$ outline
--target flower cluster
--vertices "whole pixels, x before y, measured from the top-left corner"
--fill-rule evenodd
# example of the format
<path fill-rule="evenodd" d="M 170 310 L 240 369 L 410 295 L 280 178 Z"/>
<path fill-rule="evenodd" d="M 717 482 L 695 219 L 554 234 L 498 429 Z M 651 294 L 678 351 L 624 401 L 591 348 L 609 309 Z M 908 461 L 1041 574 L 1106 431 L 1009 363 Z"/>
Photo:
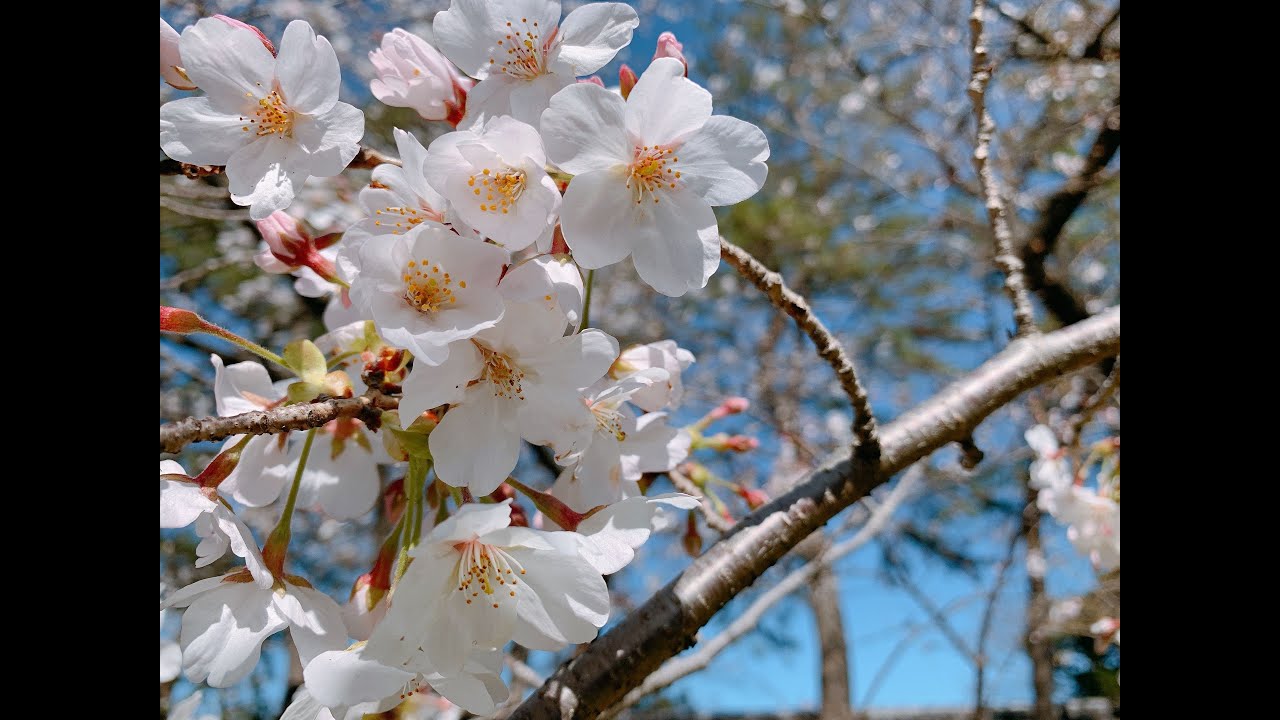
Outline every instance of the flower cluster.
<path fill-rule="evenodd" d="M 292 699 L 290 718 L 340 718 L 385 711 L 429 690 L 474 713 L 487 714 L 508 697 L 499 672 L 508 642 L 546 651 L 592 640 L 611 615 L 605 576 L 624 568 L 656 529 L 680 525 L 666 515 L 699 507 L 688 494 L 647 494 L 655 474 L 673 471 L 697 448 L 744 452 L 756 447 L 750 437 L 702 434 L 709 422 L 747 407 L 736 398 L 686 428 L 670 423 L 693 355 L 668 339 L 627 348 L 590 323 L 591 271 L 631 258 L 642 281 L 673 297 L 704 287 L 720 262 L 714 207 L 747 200 L 765 181 L 769 145 L 759 127 L 713 113 L 710 93 L 689 78 L 682 45 L 667 32 L 643 75 L 622 68 L 624 95 L 578 78 L 602 69 L 629 43 L 639 18 L 625 3 L 590 3 L 563 17 L 553 0 L 455 0 L 435 18 L 432 41 L 395 28 L 371 54 L 376 98 L 454 127 L 425 146 L 410 131 L 393 131 L 400 161 L 377 166 L 358 200 L 365 216 L 343 233 L 315 238 L 285 211 L 309 176 L 336 176 L 356 157 L 365 127 L 360 111 L 338 100 L 339 70 L 333 48 L 303 21 L 289 23 L 277 51 L 256 29 L 224 17 L 203 18 L 180 35 L 161 20 L 161 72 L 174 87 L 204 91 L 161 107 L 161 146 L 174 161 L 225 167 L 232 201 L 248 206 L 266 245 L 255 261 L 266 272 L 295 274 L 299 294 L 333 297 L 325 336 L 291 343 L 278 355 L 185 312 L 162 308 L 162 330 L 216 333 L 278 365 L 292 377 L 274 383 L 263 364 L 212 359 L 218 415 L 228 416 L 331 397 L 375 396 L 399 402 L 379 417 L 342 417 L 308 431 L 231 437 L 206 469 L 193 477 L 172 459 L 161 462 L 161 528 L 196 527 L 199 567 L 232 552 L 245 567 L 191 584 L 165 598 L 161 608 L 183 608 L 180 664 L 190 680 L 224 688 L 252 671 L 266 637 L 287 629 L 302 663 L 307 686 Z M 382 496 L 392 529 L 343 608 L 286 567 L 295 509 L 342 521 L 368 514 Z M 548 489 L 536 490 L 512 477 L 525 444 L 543 447 L 561 472 Z M 280 504 L 280 520 L 261 547 L 235 509 Z M 174 667 L 175 650 L 162 644 L 162 677 Z M 759 491 L 738 488 L 753 507 L 764 500 Z"/>
<path fill-rule="evenodd" d="M 1068 526 L 1068 537 L 1077 551 L 1087 556 L 1098 570 L 1106 572 L 1120 565 L 1120 505 L 1119 438 L 1107 439 L 1095 444 L 1087 460 L 1074 470 L 1066 449 L 1061 447 L 1053 431 L 1045 425 L 1038 425 L 1025 432 L 1026 441 L 1038 455 L 1031 468 L 1031 485 L 1038 491 L 1037 502 L 1039 508 Z M 1096 459 L 1100 460 L 1096 475 L 1096 489 L 1085 485 L 1086 470 Z"/>

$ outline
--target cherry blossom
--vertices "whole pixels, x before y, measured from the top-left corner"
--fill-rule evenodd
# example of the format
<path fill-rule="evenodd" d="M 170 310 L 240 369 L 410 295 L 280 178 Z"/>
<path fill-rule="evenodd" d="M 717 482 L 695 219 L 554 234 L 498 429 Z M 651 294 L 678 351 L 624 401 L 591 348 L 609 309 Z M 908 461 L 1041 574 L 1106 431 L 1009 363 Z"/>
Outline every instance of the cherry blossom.
<path fill-rule="evenodd" d="M 247 566 L 256 582 L 263 587 L 269 587 L 272 581 L 251 531 L 225 504 L 216 489 L 203 487 L 195 483 L 177 462 L 170 460 L 160 461 L 160 528 L 180 528 L 195 524 L 197 535 L 202 538 L 196 549 L 195 567 L 204 567 L 222 557 L 228 549 L 245 560 Z"/>
<path fill-rule="evenodd" d="M 408 349 L 423 363 L 437 365 L 449 358 L 451 344 L 463 341 L 498 323 L 504 312 L 503 300 L 498 291 L 498 283 L 509 257 L 505 250 L 492 244 L 460 238 L 440 225 L 417 225 L 405 234 L 363 244 L 354 262 L 357 273 L 351 292 L 352 299 L 375 323 L 381 336 L 394 345 Z"/>
<path fill-rule="evenodd" d="M 356 155 L 364 129 L 363 112 L 338 100 L 340 75 L 336 53 L 325 38 L 316 36 L 308 22 L 292 21 L 286 29 L 276 58 L 252 31 L 209 17 L 184 30 L 180 48 L 187 75 L 207 94 L 203 97 L 185 98 L 164 104 L 160 111 L 160 144 L 169 158 L 198 165 L 225 165 L 233 202 L 250 207 L 250 218 L 260 220 L 288 206 L 308 176 L 326 177 L 339 174 Z"/>
<path fill-rule="evenodd" d="M 661 368 L 669 374 L 665 382 L 650 383 L 633 394 L 630 400 L 639 407 L 651 412 L 679 405 L 683 397 L 682 372 L 696 360 L 691 352 L 678 346 L 673 340 L 663 340 L 647 344 L 632 346 L 622 351 L 618 359 L 610 369 L 610 376 L 619 380 L 650 368 Z"/>
<path fill-rule="evenodd" d="M 719 264 L 719 235 L 712 206 L 735 204 L 752 196 L 762 187 L 767 173 L 768 142 L 760 128 L 732 117 L 711 115 L 711 95 L 684 76 L 684 66 L 677 60 L 665 57 L 654 60 L 626 99 L 589 83 L 570 85 L 556 94 L 542 117 L 541 128 L 549 159 L 574 177 L 565 195 L 561 221 L 565 238 L 579 266 L 597 269 L 631 257 L 642 280 L 661 293 L 674 297 L 704 286 Z"/>
<path fill-rule="evenodd" d="M 534 126 L 553 94 L 573 82 L 576 76 L 590 75 L 609 63 L 621 48 L 628 46 L 639 20 L 635 10 L 622 3 L 591 3 L 574 10 L 560 23 L 561 3 L 554 0 L 521 0 L 517 2 L 498 2 L 494 0 L 452 0 L 449 9 L 436 15 L 433 27 L 442 52 L 467 74 L 480 80 L 468 96 L 466 125 L 506 114 Z"/>
<path fill-rule="evenodd" d="M 370 52 L 369 57 L 378 75 L 370 83 L 371 91 L 378 100 L 390 106 L 412 108 L 425 120 L 448 121 L 456 126 L 463 116 L 468 92 L 476 82 L 460 72 L 427 40 L 398 27 L 383 35 L 380 48 Z"/>
<path fill-rule="evenodd" d="M 556 184 L 545 171 L 546 157 L 539 134 L 534 127 L 503 115 L 468 130 L 456 131 L 437 138 L 426 151 L 424 174 L 428 182 L 446 198 L 462 221 L 482 234 L 514 251 L 523 249 L 552 231 L 560 209 L 561 196 Z"/>
<path fill-rule="evenodd" d="M 660 514 L 664 508 L 691 510 L 699 506 L 698 498 L 680 493 L 669 493 L 649 497 L 637 496 L 618 501 L 600 509 L 579 523 L 573 532 L 548 532 L 548 539 L 559 548 L 578 553 L 602 575 L 614 574 L 634 560 L 635 550 L 644 544 L 661 523 Z"/>
<path fill-rule="evenodd" d="M 522 438 L 534 444 L 550 444 L 567 453 L 591 432 L 595 422 L 577 393 L 601 377 L 617 355 L 617 340 L 595 329 L 563 338 L 567 318 L 557 310 L 538 303 L 507 302 L 502 322 L 451 348 L 448 359 L 438 366 L 416 365 L 403 385 L 400 415 L 411 418 L 440 405 L 452 404 L 428 440 L 439 479 L 451 485 L 468 487 L 476 496 L 491 493 L 515 468 Z"/>
<path fill-rule="evenodd" d="M 162 603 L 161 607 L 185 607 L 180 637 L 185 675 L 193 682 L 205 682 L 214 687 L 228 687 L 246 676 L 258 662 L 263 640 L 287 627 L 304 666 L 320 653 L 346 646 L 346 634 L 338 606 L 330 598 L 311 588 L 305 580 L 292 576 L 276 577 L 274 587 L 264 588 L 250 581 L 248 571 L 238 570 L 227 574 L 198 581 L 177 591 Z"/>
<path fill-rule="evenodd" d="M 185 73 L 180 53 L 180 37 L 176 30 L 162 18 L 160 18 L 160 73 L 168 84 L 177 89 L 184 90 L 195 90 L 196 86 Z"/>
<path fill-rule="evenodd" d="M 412 698 L 434 693 L 476 715 L 489 715 L 510 696 L 500 676 L 502 669 L 502 653 L 493 650 L 473 651 L 458 671 L 446 677 L 429 666 L 424 653 L 415 653 L 410 661 L 396 665 L 388 665 L 373 657 L 367 645 L 359 643 L 344 651 L 329 651 L 318 656 L 303 672 L 310 697 L 307 701 L 316 708 L 328 710 L 334 719 L 359 720 L 366 714 L 387 712 Z M 298 714 L 297 718 L 324 716 Z M 287 712 L 282 720 L 290 718 Z M 294 706 L 300 703 L 295 697 Z"/>
<path fill-rule="evenodd" d="M 278 498 L 287 479 L 282 472 L 265 473 L 266 469 L 287 463 L 286 436 L 259 435 L 252 438 L 242 451 L 238 465 L 219 486 L 220 491 L 243 505 L 257 507 L 269 504 Z M 289 380 L 273 385 L 267 370 L 260 363 L 248 361 L 224 367 L 222 359 L 216 355 L 211 355 L 210 360 L 215 369 L 214 395 L 218 414 L 225 417 L 274 407 L 283 401 Z M 223 446 L 224 451 L 237 444 L 244 436 L 232 436 Z"/>
<path fill-rule="evenodd" d="M 610 614 L 608 590 L 600 573 L 576 551 L 566 552 L 545 538 L 546 533 L 528 528 L 510 526 L 510 499 L 497 504 L 467 504 L 435 528 L 412 552 L 414 559 L 394 591 L 388 613 L 369 640 L 366 652 L 393 666 L 424 651 L 432 666 L 447 675 L 461 670 L 472 649 L 502 648 L 510 639 L 532 649 L 558 649 L 565 644 L 591 641 Z"/>

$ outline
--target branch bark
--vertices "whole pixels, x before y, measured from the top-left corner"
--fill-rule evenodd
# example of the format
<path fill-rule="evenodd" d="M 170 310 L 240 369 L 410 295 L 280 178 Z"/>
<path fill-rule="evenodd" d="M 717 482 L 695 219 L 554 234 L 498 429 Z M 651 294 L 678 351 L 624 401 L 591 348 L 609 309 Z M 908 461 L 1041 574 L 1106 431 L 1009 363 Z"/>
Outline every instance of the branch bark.
<path fill-rule="evenodd" d="M 983 0 L 973 0 L 969 21 L 972 38 L 971 45 L 971 79 L 967 90 L 973 106 L 977 129 L 975 147 L 972 157 L 996 246 L 994 262 L 1005 276 L 1004 288 L 1013 305 L 1018 337 L 1037 333 L 1028 288 L 1028 281 L 1024 273 L 1024 261 L 1013 251 L 1013 238 L 999 186 L 989 162 L 991 151 L 991 139 L 996 130 L 995 123 L 985 106 L 985 92 L 991 78 L 992 70 L 984 39 Z"/>
<path fill-rule="evenodd" d="M 721 257 L 766 295 L 775 306 L 791 317 L 799 328 L 806 333 L 816 346 L 819 356 L 828 362 L 835 372 L 843 390 L 848 395 L 853 408 L 853 431 L 857 441 L 857 457 L 874 467 L 879 460 L 881 449 L 875 419 L 870 407 L 866 391 L 858 380 L 853 363 L 839 342 L 812 311 L 804 298 L 787 287 L 779 273 L 771 271 L 746 251 L 721 237 Z"/>
<path fill-rule="evenodd" d="M 385 396 L 375 390 L 359 397 L 323 400 L 286 406 L 264 411 L 256 411 L 228 417 L 187 418 L 177 422 L 160 426 L 160 453 L 177 453 L 190 443 L 222 439 L 241 434 L 270 434 L 320 427 L 335 419 L 347 417 L 358 417 L 371 428 L 376 429 L 380 423 L 380 410 L 392 410 L 398 407 L 398 399 Z"/>
<path fill-rule="evenodd" d="M 746 517 L 679 576 L 570 661 L 563 665 L 510 716 L 523 720 L 538 718 L 593 719 L 638 685 L 663 662 L 695 643 L 698 629 L 799 542 L 834 516 L 900 471 L 947 444 L 964 438 L 983 420 L 1027 390 L 1053 378 L 1120 352 L 1120 314 L 1117 306 L 1073 326 L 1040 336 L 1018 339 L 974 371 L 885 427 L 881 433 L 882 451 L 879 469 L 870 469 L 842 451 L 803 483 Z"/>

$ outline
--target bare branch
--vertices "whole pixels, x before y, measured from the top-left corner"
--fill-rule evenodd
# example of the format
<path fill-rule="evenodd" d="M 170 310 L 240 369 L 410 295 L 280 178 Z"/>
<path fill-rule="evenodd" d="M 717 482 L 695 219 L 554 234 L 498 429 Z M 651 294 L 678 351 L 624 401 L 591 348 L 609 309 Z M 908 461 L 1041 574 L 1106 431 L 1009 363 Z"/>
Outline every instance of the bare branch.
<path fill-rule="evenodd" d="M 347 417 L 358 417 L 375 430 L 380 422 L 380 410 L 392 410 L 398 407 L 398 399 L 385 396 L 373 389 L 364 395 L 352 398 L 322 400 L 285 406 L 265 411 L 256 411 L 228 417 L 187 418 L 180 421 L 160 426 L 160 452 L 177 453 L 189 443 L 222 439 L 241 434 L 271 434 L 320 427 L 335 419 Z"/>
<path fill-rule="evenodd" d="M 779 602 L 809 584 L 822 568 L 828 567 L 838 559 L 857 550 L 880 534 L 896 510 L 913 495 L 923 474 L 909 471 L 878 507 L 868 496 L 863 502 L 872 507 L 869 518 L 853 537 L 831 546 L 805 565 L 791 573 L 761 595 L 740 615 L 719 634 L 702 644 L 696 652 L 671 660 L 645 679 L 641 685 L 627 694 L 623 700 L 604 714 L 603 718 L 611 718 L 646 696 L 659 691 L 686 676 L 701 670 L 731 644 L 756 628 L 766 612 Z"/>
<path fill-rule="evenodd" d="M 1120 359 L 1117 355 L 1113 368 L 1101 386 L 1082 406 L 1080 412 L 1072 418 L 1067 435 L 1067 443 L 1074 446 L 1079 440 L 1080 434 L 1084 426 L 1092 417 L 1110 398 L 1119 387 L 1120 379 Z"/>
<path fill-rule="evenodd" d="M 212 257 L 199 265 L 176 273 L 160 282 L 159 287 L 160 291 L 177 289 L 190 282 L 199 280 L 214 272 L 225 268 L 253 262 L 253 253 L 229 253 L 225 255 Z"/>
<path fill-rule="evenodd" d="M 812 311 L 804 298 L 787 287 L 779 273 L 771 271 L 746 251 L 721 237 L 721 256 L 770 299 L 774 306 L 788 314 L 814 343 L 820 356 L 834 369 L 842 388 L 849 397 L 853 408 L 853 432 L 858 441 L 858 457 L 874 468 L 880 457 L 880 441 L 877 433 L 876 422 L 870 408 L 866 391 L 858 380 L 853 363 L 839 342 Z"/>
<path fill-rule="evenodd" d="M 1005 276 L 1004 288 L 1013 304 L 1018 337 L 1037 333 L 1027 286 L 1027 280 L 1023 273 L 1023 261 L 1013 251 L 1013 238 L 998 183 L 989 164 L 991 139 L 996 129 L 994 121 L 985 106 L 985 92 L 991 78 L 992 70 L 984 40 L 983 0 L 973 0 L 969 23 L 972 36 L 971 53 L 971 81 L 967 90 L 973 105 L 977 128 L 976 143 L 972 158 L 980 183 L 996 247 L 994 262 Z"/>
<path fill-rule="evenodd" d="M 667 660 L 696 642 L 697 631 L 731 600 L 818 527 L 900 471 L 943 446 L 962 439 L 991 414 L 1034 386 L 1120 352 L 1120 312 L 1117 306 L 1073 326 L 1040 336 L 1016 339 L 996 356 L 883 429 L 881 465 L 877 471 L 854 459 L 851 451 L 841 452 L 794 489 L 747 516 L 679 576 L 579 654 L 564 664 L 510 716 L 522 720 L 549 718 L 591 719 L 618 701 Z"/>

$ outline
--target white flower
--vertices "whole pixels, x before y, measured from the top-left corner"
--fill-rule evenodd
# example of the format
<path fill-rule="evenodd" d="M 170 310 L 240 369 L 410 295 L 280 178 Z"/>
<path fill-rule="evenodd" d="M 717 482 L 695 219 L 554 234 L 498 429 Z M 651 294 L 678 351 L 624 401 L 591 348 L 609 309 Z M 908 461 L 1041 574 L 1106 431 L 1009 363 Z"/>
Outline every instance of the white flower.
<path fill-rule="evenodd" d="M 183 64 L 180 53 L 180 37 L 174 28 L 162 18 L 160 18 L 160 72 L 166 83 L 177 89 L 184 90 L 193 90 L 197 87 L 185 74 L 182 68 Z"/>
<path fill-rule="evenodd" d="M 338 606 L 331 599 L 291 575 L 276 579 L 276 586 L 264 588 L 248 581 L 247 572 L 240 570 L 225 575 L 198 581 L 174 593 L 161 607 L 188 607 L 183 615 L 180 637 L 184 669 L 188 679 L 196 683 L 205 682 L 214 687 L 227 687 L 246 677 L 258 662 L 263 640 L 288 627 L 303 666 L 319 653 L 346 646 L 346 634 Z"/>
<path fill-rule="evenodd" d="M 683 397 L 682 371 L 688 368 L 695 360 L 691 351 L 678 347 L 674 340 L 665 340 L 642 345 L 632 346 L 623 351 L 611 369 L 610 375 L 616 379 L 623 379 L 649 368 L 660 368 L 668 371 L 667 381 L 652 383 L 636 392 L 631 398 L 631 402 L 649 412 L 679 405 Z"/>
<path fill-rule="evenodd" d="M 1111 499 L 1102 497 L 1089 488 L 1073 487 L 1074 501 L 1064 509 L 1062 516 L 1055 516 L 1061 521 L 1069 523 L 1068 536 L 1076 550 L 1089 557 L 1099 571 L 1106 572 L 1120 565 L 1120 505 Z"/>
<path fill-rule="evenodd" d="M 511 639 L 531 649 L 551 650 L 593 639 L 609 617 L 609 593 L 601 574 L 577 552 L 560 550 L 539 531 L 523 527 L 510 527 L 510 500 L 497 504 L 466 504 L 436 528 L 412 552 L 415 558 L 393 592 L 390 609 L 368 642 L 366 653 L 394 666 L 424 651 L 432 666 L 446 675 L 458 672 L 473 649 L 500 648 Z"/>
<path fill-rule="evenodd" d="M 367 242 L 360 248 L 357 275 L 351 291 L 352 300 L 372 317 L 382 337 L 390 344 L 410 350 L 421 363 L 437 365 L 449 358 L 451 344 L 463 341 L 498 323 L 504 312 L 498 281 L 509 258 L 507 251 L 492 244 L 461 238 L 439 225 L 417 225 L 406 234 Z"/>
<path fill-rule="evenodd" d="M 566 316 L 569 324 L 578 326 L 584 299 L 584 287 L 581 274 L 576 265 L 566 257 L 535 256 L 514 266 L 503 276 L 500 288 L 505 298 L 516 301 L 543 301 L 550 307 L 558 307 Z"/>
<path fill-rule="evenodd" d="M 377 659 L 367 645 L 358 644 L 344 651 L 329 651 L 318 656 L 304 671 L 309 697 L 306 701 L 295 696 L 294 705 L 309 703 L 317 709 L 326 708 L 336 720 L 359 720 L 367 714 L 387 712 L 416 695 L 421 696 L 433 691 L 448 700 L 477 715 L 489 715 L 510 695 L 500 676 L 503 664 L 502 653 L 495 651 L 476 651 L 471 653 L 458 672 L 447 677 L 428 666 L 424 653 L 417 653 L 405 664 L 388 665 Z M 322 715 L 311 714 L 290 716 L 287 712 L 280 720 L 311 720 Z"/>
<path fill-rule="evenodd" d="M 197 690 L 188 697 L 174 705 L 168 714 L 168 720 L 220 720 L 221 715 L 204 714 L 196 718 L 195 714 L 199 707 L 202 701 L 203 691 Z"/>
<path fill-rule="evenodd" d="M 619 501 L 599 510 L 580 523 L 574 532 L 555 532 L 547 534 L 552 543 L 561 548 L 578 553 L 602 575 L 609 575 L 622 569 L 634 559 L 634 550 L 644 544 L 657 527 L 660 513 L 664 506 L 677 509 L 690 510 L 700 505 L 698 499 L 682 493 L 669 493 L 650 497 L 636 496 Z"/>
<path fill-rule="evenodd" d="M 264 563 L 256 542 L 249 528 L 224 505 L 216 489 L 203 487 L 191 481 L 182 467 L 173 460 L 160 461 L 160 528 L 181 528 L 195 523 L 197 535 L 202 538 L 196 549 L 196 567 L 204 567 L 222 557 L 229 547 L 235 555 L 244 559 L 254 579 L 263 587 L 271 587 L 272 578 Z"/>
<path fill-rule="evenodd" d="M 554 226 L 561 205 L 561 195 L 555 183 L 545 172 L 546 157 L 540 136 L 534 127 L 503 115 L 471 129 L 446 134 L 432 142 L 425 156 L 424 174 L 428 182 L 450 203 L 460 219 L 475 230 L 514 251 L 531 245 Z"/>
<path fill-rule="evenodd" d="M 502 2 L 491 0 L 452 0 L 448 10 L 435 15 L 434 27 L 437 43 L 446 56 L 467 74 L 481 81 L 468 93 L 466 122 L 508 114 L 523 122 L 537 125 L 538 117 L 556 91 L 574 82 L 576 76 L 590 75 L 609 63 L 620 49 L 628 45 L 639 22 L 636 11 L 623 3 L 591 3 L 572 11 L 557 28 L 562 8 L 557 0 L 521 0 Z"/>
<path fill-rule="evenodd" d="M 448 359 L 439 366 L 416 365 L 404 383 L 400 411 L 401 417 L 416 417 L 424 411 L 447 403 L 452 405 L 430 436 L 429 444 L 439 479 L 454 486 L 467 486 L 476 496 L 490 494 L 512 472 L 518 459 L 521 437 L 535 444 L 550 444 L 567 453 L 592 426 L 592 417 L 580 399 L 579 391 L 601 377 L 617 355 L 617 340 L 595 329 L 563 338 L 566 319 L 560 311 L 531 303 L 508 302 L 502 321 L 468 341 L 452 346 Z"/>
<path fill-rule="evenodd" d="M 557 93 L 542 116 L 541 128 L 549 159 L 574 177 L 566 191 L 560 226 L 577 263 L 585 268 L 599 268 L 621 261 L 630 255 L 641 278 L 659 292 L 673 297 L 704 286 L 719 264 L 718 228 L 711 206 L 735 204 L 755 194 L 765 182 L 770 147 L 760 128 L 729 116 L 711 116 L 711 95 L 684 76 L 684 66 L 672 57 L 654 60 L 626 99 L 588 82 L 571 85 Z"/>
<path fill-rule="evenodd" d="M 206 97 L 186 98 L 165 104 L 160 111 L 160 140 L 165 153 L 174 160 L 201 165 L 225 165 L 233 202 L 250 206 L 250 217 L 256 221 L 288 206 L 308 176 L 328 177 L 339 174 L 356 155 L 364 129 L 363 112 L 337 99 L 341 76 L 336 55 L 326 38 L 316 36 L 308 23 L 298 20 L 287 26 L 276 58 L 252 31 L 207 17 L 183 31 L 180 48 L 187 75 L 206 93 Z"/>
<path fill-rule="evenodd" d="M 638 391 L 651 384 L 667 382 L 667 373 L 658 367 L 637 373 L 623 381 L 601 380 L 588 389 L 583 400 L 595 421 L 592 430 L 569 454 L 556 455 L 558 462 L 569 467 L 558 477 L 553 490 L 555 495 L 576 511 L 582 512 L 638 494 L 637 482 L 644 472 L 659 472 L 668 470 L 687 458 L 692 441 L 688 433 L 666 426 L 664 413 L 650 413 L 638 420 L 625 403 Z"/>
<path fill-rule="evenodd" d="M 380 101 L 390 106 L 413 108 L 423 119 L 436 121 L 447 120 L 456 125 L 462 116 L 468 92 L 474 84 L 473 80 L 464 76 L 434 47 L 426 40 L 399 27 L 383 35 L 380 49 L 369 52 L 369 57 L 378 75 L 370 83 L 372 93 Z"/>
<path fill-rule="evenodd" d="M 165 639 L 162 634 L 159 645 L 160 665 L 160 673 L 159 682 L 164 683 L 172 681 L 181 673 L 181 651 L 178 643 Z M 160 609 L 160 629 L 163 634 L 167 610 Z"/>
<path fill-rule="evenodd" d="M 219 491 L 240 503 L 252 507 L 260 507 L 274 502 L 280 495 L 286 479 L 282 472 L 265 472 L 270 468 L 287 463 L 286 437 L 282 435 L 260 435 L 252 438 L 242 451 L 239 463 L 219 486 Z M 215 368 L 214 396 L 218 415 L 226 417 L 273 407 L 283 398 L 288 381 L 283 381 L 273 386 L 267 371 L 259 362 L 246 361 L 225 367 L 220 357 L 211 354 L 210 359 Z M 238 443 L 244 436 L 237 435 L 228 439 L 222 448 L 223 452 Z"/>

